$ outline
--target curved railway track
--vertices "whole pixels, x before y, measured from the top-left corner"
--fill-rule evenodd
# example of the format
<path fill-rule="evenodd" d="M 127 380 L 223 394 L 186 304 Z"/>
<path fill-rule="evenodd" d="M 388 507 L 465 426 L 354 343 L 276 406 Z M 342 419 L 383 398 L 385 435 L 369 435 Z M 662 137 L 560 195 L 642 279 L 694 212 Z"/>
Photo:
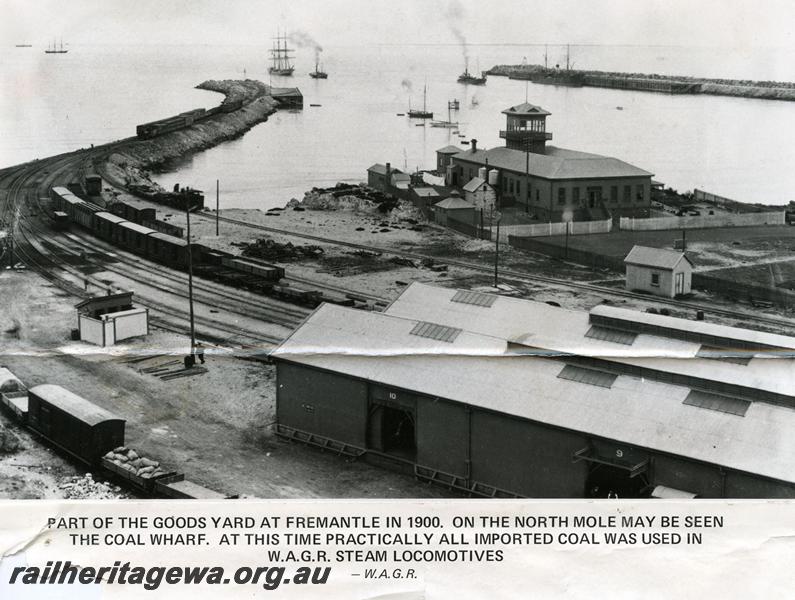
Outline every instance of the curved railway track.
<path fill-rule="evenodd" d="M 8 190 L 2 216 L 5 221 L 15 223 L 15 253 L 32 269 L 58 287 L 78 297 L 88 297 L 87 292 L 79 286 L 87 283 L 106 291 L 111 287 L 105 282 L 74 267 L 64 257 L 45 250 L 42 240 L 72 258 L 85 256 L 85 251 L 107 253 L 107 247 L 92 238 L 64 237 L 68 242 L 57 240 L 52 231 L 34 224 L 36 214 L 45 212 L 40 204 L 40 194 L 55 181 L 61 179 L 69 180 L 82 171 L 94 155 L 108 150 L 112 145 L 88 151 L 81 151 L 27 164 L 16 170 L 6 170 L 0 173 L 0 179 Z M 99 266 L 103 271 L 112 271 L 145 287 L 137 292 L 137 302 L 154 313 L 149 321 L 158 328 L 185 334 L 189 329 L 187 312 L 174 308 L 173 303 L 152 297 L 154 292 L 187 302 L 186 275 L 154 264 L 111 247 L 115 258 L 119 259 L 115 268 L 107 264 Z M 231 289 L 224 290 L 222 286 L 196 278 L 196 301 L 212 313 L 222 310 L 241 319 L 256 319 L 278 325 L 289 333 L 310 311 L 270 300 L 264 303 L 252 295 L 247 296 Z M 269 334 L 235 326 L 215 318 L 197 315 L 195 321 L 199 335 L 206 340 L 256 352 L 280 342 L 284 336 Z M 160 280 L 144 275 L 148 271 L 156 273 Z M 142 263 L 147 266 L 146 271 L 139 269 Z"/>

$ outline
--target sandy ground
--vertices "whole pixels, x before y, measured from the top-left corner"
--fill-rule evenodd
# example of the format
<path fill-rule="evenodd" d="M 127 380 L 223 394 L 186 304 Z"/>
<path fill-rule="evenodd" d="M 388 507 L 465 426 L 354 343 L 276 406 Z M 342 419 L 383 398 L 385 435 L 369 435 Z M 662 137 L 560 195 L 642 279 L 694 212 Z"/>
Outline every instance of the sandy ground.
<path fill-rule="evenodd" d="M 0 314 L 0 329 L 3 333 L 0 363 L 10 369 L 29 387 L 43 383 L 59 384 L 127 419 L 127 444 L 170 467 L 185 472 L 188 478 L 224 493 L 260 497 L 441 497 L 443 490 L 418 483 L 413 479 L 361 463 L 349 461 L 302 446 L 281 441 L 271 432 L 274 419 L 275 370 L 272 365 L 207 352 L 207 373 L 168 381 L 140 371 L 141 365 L 176 360 L 168 356 L 141 363 L 129 362 L 148 352 L 151 346 L 173 350 L 178 358 L 187 341 L 179 335 L 156 331 L 146 339 L 134 340 L 111 353 L 83 343 L 69 341 L 69 332 L 74 322 L 73 300 L 32 274 L 1 271 L 0 290 L 10 309 Z M 0 497 L 63 497 L 57 485 L 80 471 L 22 432 L 24 450 L 0 458 Z"/>

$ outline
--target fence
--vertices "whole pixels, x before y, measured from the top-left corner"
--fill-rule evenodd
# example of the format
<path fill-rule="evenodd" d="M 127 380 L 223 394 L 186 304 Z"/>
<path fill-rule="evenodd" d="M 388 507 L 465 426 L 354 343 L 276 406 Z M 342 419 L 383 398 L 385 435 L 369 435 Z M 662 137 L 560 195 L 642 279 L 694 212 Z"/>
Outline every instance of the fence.
<path fill-rule="evenodd" d="M 533 237 L 547 237 L 552 236 L 565 235 L 567 226 L 569 235 L 578 235 L 604 233 L 609 233 L 612 228 L 612 219 L 608 219 L 601 221 L 582 221 L 541 223 L 525 225 L 516 225 L 500 226 L 500 236 Z M 492 226 L 492 239 L 496 238 L 496 226 Z"/>
<path fill-rule="evenodd" d="M 707 273 L 693 273 L 692 280 L 692 287 L 708 290 L 721 295 L 737 300 L 763 300 L 786 306 L 795 306 L 795 292 L 785 288 L 771 287 L 765 287 L 742 282 L 735 279 L 722 278 L 711 276 Z"/>
<path fill-rule="evenodd" d="M 482 229 L 478 226 L 473 224 L 457 220 L 449 216 L 446 221 L 446 226 L 449 228 L 469 236 L 480 239 L 491 239 L 489 229 Z"/>
<path fill-rule="evenodd" d="M 768 225 L 785 225 L 785 211 L 780 212 L 769 212 L 699 216 L 666 217 L 638 219 L 631 217 L 620 217 L 619 229 L 623 230 L 638 231 L 674 230 L 704 228 L 753 226 Z"/>
<path fill-rule="evenodd" d="M 624 272 L 624 266 L 623 257 L 612 257 L 585 250 L 568 247 L 562 245 L 554 244 L 524 236 L 516 236 L 510 235 L 507 242 L 513 247 L 543 254 L 551 257 L 574 262 L 597 269 L 608 269 L 622 273 Z"/>

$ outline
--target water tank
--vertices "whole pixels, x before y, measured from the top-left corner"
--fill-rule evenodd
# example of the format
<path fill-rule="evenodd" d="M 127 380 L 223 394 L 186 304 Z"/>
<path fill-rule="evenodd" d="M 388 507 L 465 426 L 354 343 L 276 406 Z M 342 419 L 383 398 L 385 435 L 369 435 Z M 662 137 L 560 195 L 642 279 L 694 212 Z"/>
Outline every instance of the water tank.
<path fill-rule="evenodd" d="M 480 167 L 478 171 L 478 177 L 481 179 L 485 181 L 487 177 L 487 171 L 485 167 Z"/>
<path fill-rule="evenodd" d="M 492 187 L 496 187 L 498 183 L 498 171 L 495 169 L 491 169 L 488 173 L 488 184 L 492 186 Z"/>

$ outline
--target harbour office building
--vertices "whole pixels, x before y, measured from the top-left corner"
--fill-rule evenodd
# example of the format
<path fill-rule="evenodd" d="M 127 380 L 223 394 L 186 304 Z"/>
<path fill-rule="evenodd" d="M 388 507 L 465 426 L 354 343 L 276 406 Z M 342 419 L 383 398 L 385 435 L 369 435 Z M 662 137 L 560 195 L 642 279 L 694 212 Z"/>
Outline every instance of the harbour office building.
<path fill-rule="evenodd" d="M 378 463 L 475 495 L 503 497 L 603 497 L 610 493 L 620 497 L 795 498 L 795 338 L 600 305 L 588 312 L 568 310 L 538 302 L 414 283 L 382 314 L 324 304 L 272 354 L 277 366 L 277 430 L 281 436 Z"/>
<path fill-rule="evenodd" d="M 530 103 L 524 103 L 502 111 L 506 116 L 506 128 L 500 131 L 500 137 L 505 140 L 505 146 L 479 150 L 476 140 L 471 140 L 471 149 L 462 151 L 450 146 L 437 150 L 437 169 L 449 185 L 462 187 L 479 175 L 479 169 L 497 170 L 496 185 L 501 205 L 523 207 L 543 221 L 600 220 L 610 215 L 615 219 L 622 217 L 650 217 L 652 173 L 616 158 L 547 145 L 553 134 L 547 130 L 546 119 L 551 113 Z"/>

